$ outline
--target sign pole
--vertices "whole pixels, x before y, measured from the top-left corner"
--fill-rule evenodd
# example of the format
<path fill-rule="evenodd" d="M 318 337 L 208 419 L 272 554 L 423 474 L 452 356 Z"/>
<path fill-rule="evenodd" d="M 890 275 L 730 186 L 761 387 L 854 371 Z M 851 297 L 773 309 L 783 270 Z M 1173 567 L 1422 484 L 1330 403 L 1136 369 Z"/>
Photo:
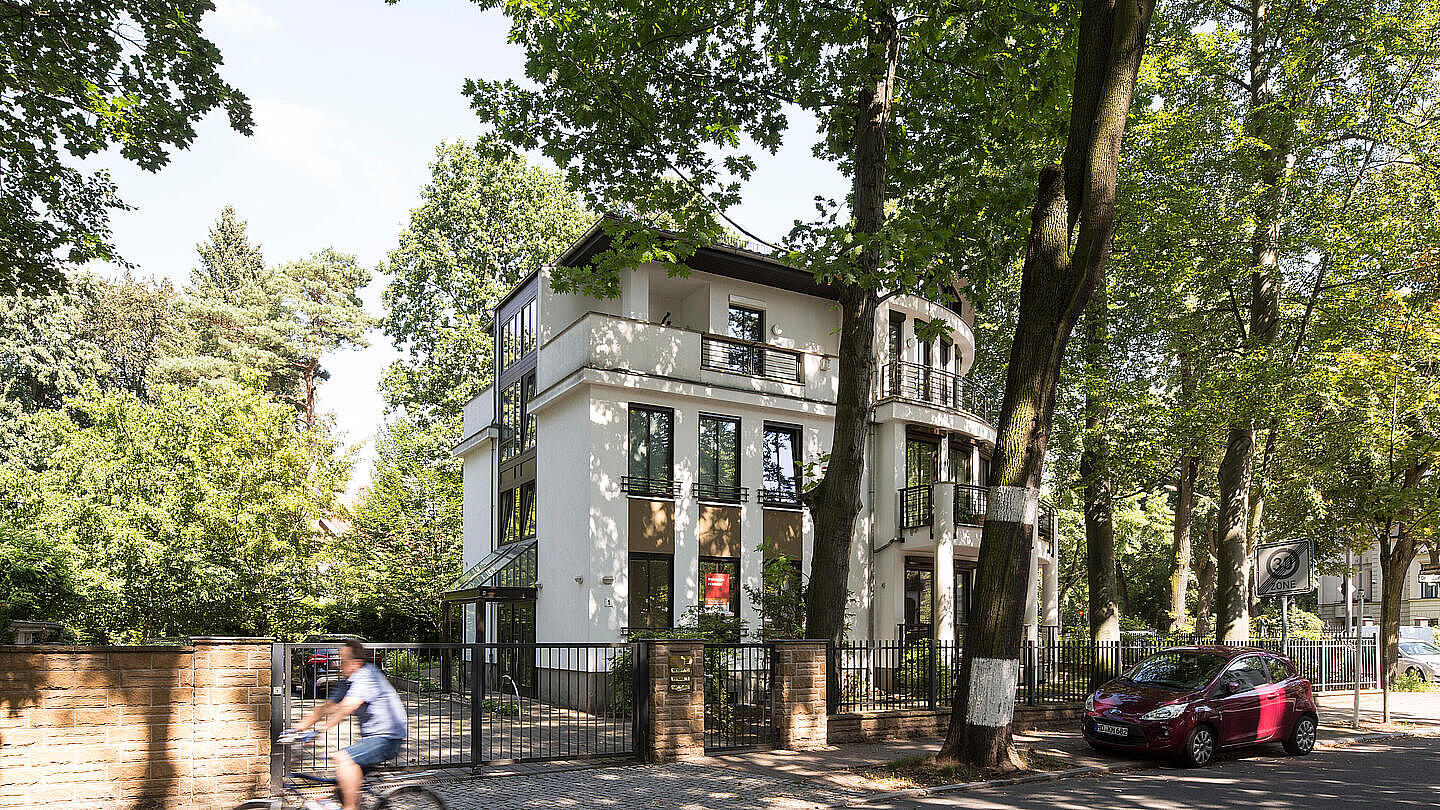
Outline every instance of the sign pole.
<path fill-rule="evenodd" d="M 1289 595 L 1284 593 L 1281 597 L 1281 631 L 1282 649 L 1288 649 L 1288 611 Z"/>

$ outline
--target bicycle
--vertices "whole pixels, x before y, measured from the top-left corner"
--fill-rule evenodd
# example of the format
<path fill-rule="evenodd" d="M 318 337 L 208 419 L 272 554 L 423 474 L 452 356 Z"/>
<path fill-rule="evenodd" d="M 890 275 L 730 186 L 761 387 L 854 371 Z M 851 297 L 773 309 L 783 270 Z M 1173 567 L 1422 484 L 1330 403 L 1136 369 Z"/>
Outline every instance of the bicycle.
<path fill-rule="evenodd" d="M 362 789 L 361 806 L 364 810 L 448 810 L 448 806 L 438 794 L 424 786 L 409 781 L 433 775 L 433 771 L 399 775 L 379 774 L 372 777 L 369 773 Z M 268 798 L 247 800 L 239 805 L 235 810 L 289 810 L 302 807 L 307 798 L 302 789 L 307 786 L 334 786 L 338 784 L 335 778 L 297 770 L 295 766 L 305 745 L 315 738 L 314 732 L 295 737 L 283 738 L 275 744 L 285 747 L 282 784 Z"/>

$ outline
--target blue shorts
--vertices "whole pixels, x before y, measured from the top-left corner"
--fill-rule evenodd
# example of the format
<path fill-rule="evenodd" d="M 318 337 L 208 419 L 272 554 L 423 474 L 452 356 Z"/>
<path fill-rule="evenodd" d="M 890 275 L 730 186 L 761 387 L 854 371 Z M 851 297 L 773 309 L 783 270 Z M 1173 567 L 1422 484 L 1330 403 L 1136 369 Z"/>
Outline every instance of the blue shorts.
<path fill-rule="evenodd" d="M 394 739 L 382 736 L 361 737 L 363 738 L 342 750 L 357 765 L 366 770 L 377 766 L 383 762 L 393 758 L 399 754 L 404 742 L 402 739 Z"/>

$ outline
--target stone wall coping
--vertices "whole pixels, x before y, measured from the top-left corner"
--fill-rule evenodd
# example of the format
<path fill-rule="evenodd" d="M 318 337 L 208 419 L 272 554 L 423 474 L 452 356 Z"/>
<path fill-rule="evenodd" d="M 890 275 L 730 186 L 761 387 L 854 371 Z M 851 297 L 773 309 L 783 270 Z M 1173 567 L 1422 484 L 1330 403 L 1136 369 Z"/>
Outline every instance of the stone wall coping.
<path fill-rule="evenodd" d="M 194 652 L 193 647 L 180 645 L 61 645 L 37 644 L 35 645 L 0 645 L 0 654 L 13 653 L 51 653 L 55 654 L 96 653 L 155 653 L 190 654 Z"/>
<path fill-rule="evenodd" d="M 229 644 L 273 644 L 277 640 L 273 637 L 235 637 L 213 636 L 192 636 L 188 639 L 192 645 L 198 642 L 208 645 Z"/>

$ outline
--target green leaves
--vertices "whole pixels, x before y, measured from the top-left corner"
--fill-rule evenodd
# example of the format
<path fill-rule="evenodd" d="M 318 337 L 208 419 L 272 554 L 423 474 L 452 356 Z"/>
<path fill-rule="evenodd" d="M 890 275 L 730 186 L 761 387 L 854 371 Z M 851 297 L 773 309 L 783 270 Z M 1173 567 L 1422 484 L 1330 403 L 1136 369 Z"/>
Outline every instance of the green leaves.
<path fill-rule="evenodd" d="M 172 150 L 187 148 L 195 136 L 194 123 L 217 106 L 226 111 L 233 129 L 249 135 L 253 123 L 247 98 L 219 77 L 220 53 L 199 29 L 202 16 L 215 8 L 210 0 L 190 0 L 158 5 L 136 0 L 96 3 L 79 0 L 38 0 L 27 3 L 7 3 L 0 17 L 0 152 L 0 261 L 0 295 L 37 294 L 64 285 L 63 271 L 91 261 L 120 262 L 109 239 L 108 212 L 124 208 L 107 173 L 84 174 L 74 167 L 75 161 L 113 147 L 143 170 L 156 171 L 167 163 Z"/>

